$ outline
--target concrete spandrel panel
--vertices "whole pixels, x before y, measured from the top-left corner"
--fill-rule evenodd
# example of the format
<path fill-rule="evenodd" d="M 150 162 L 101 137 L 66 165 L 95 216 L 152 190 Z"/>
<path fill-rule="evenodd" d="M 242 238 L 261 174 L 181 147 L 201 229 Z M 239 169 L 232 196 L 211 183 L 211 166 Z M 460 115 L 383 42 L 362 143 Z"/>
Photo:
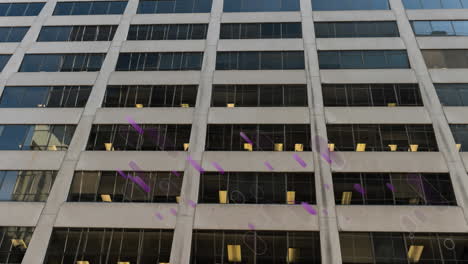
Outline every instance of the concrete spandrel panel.
<path fill-rule="evenodd" d="M 128 164 L 129 162 L 134 161 L 142 170 L 153 171 L 159 171 L 184 170 L 187 152 L 179 151 L 119 151 L 85 151 L 81 153 L 79 161 L 78 161 L 76 170 L 131 170 Z"/>
<path fill-rule="evenodd" d="M 301 22 L 301 12 L 226 12 L 222 14 L 221 23 L 263 23 L 272 22 L 276 23 L 283 22 Z"/>
<path fill-rule="evenodd" d="M 251 152 L 247 151 L 207 151 L 203 153 L 202 166 L 206 171 L 217 171 L 211 164 L 212 162 L 216 162 L 226 171 L 244 171 L 248 172 L 251 171 L 268 172 L 272 170 L 264 164 L 268 162 L 273 169 L 273 171 L 280 172 L 313 172 L 314 168 L 313 163 L 313 156 L 312 152 L 289 152 L 255 151 Z M 304 161 L 306 167 L 303 167 L 293 155 L 298 155 L 302 161 Z"/>
<path fill-rule="evenodd" d="M 320 74 L 322 83 L 345 84 L 350 84 L 354 83 L 358 84 L 363 83 L 416 83 L 417 81 L 416 77 L 412 69 L 367 69 L 363 70 L 355 69 L 330 69 L 328 70 L 320 70 Z"/>
<path fill-rule="evenodd" d="M 64 151 L 0 151 L 0 170 L 58 170 L 66 152 Z"/>
<path fill-rule="evenodd" d="M 84 203 L 72 202 L 68 203 L 64 203 L 59 210 L 54 227 L 89 227 L 100 228 L 104 227 L 109 228 L 154 228 L 173 229 L 175 226 L 175 217 L 171 212 L 171 208 L 177 210 L 177 204 L 145 203 Z M 159 213 L 162 219 L 155 214 Z"/>
<path fill-rule="evenodd" d="M 311 215 L 300 205 L 252 205 L 242 204 L 238 205 L 230 204 L 198 204 L 195 213 L 195 218 L 194 229 L 232 230 L 249 230 L 249 224 L 252 224 L 256 230 L 278 230 L 315 231 L 319 230 L 318 215 Z M 312 208 L 317 208 L 313 204 Z"/>
<path fill-rule="evenodd" d="M 28 54 L 50 54 L 52 49 L 56 53 L 107 53 L 108 50 L 112 42 L 106 41 L 88 41 L 76 42 L 62 41 L 60 42 L 35 42 L 28 50 Z"/>
<path fill-rule="evenodd" d="M 191 124 L 194 110 L 193 108 L 183 108 L 179 107 L 167 108 L 151 108 L 146 107 L 146 108 L 98 108 L 94 122 L 96 124 L 128 124 L 127 117 L 131 117 L 137 124 Z"/>
<path fill-rule="evenodd" d="M 398 50 L 405 49 L 405 46 L 403 42 L 400 38 L 389 38 L 384 37 L 380 38 L 317 38 L 317 44 L 318 50 Z"/>
<path fill-rule="evenodd" d="M 464 36 L 449 37 L 442 37 L 436 36 L 438 37 L 417 37 L 417 41 L 420 48 L 423 49 L 464 49 L 468 48 L 468 37 Z"/>
<path fill-rule="evenodd" d="M 109 79 L 109 85 L 183 85 L 198 84 L 200 77 L 200 71 L 127 71 L 118 71 L 116 72 L 112 72 Z"/>
<path fill-rule="evenodd" d="M 313 11 L 313 18 L 315 22 L 328 22 L 347 21 L 345 22 L 354 21 L 394 21 L 395 17 L 392 11 L 388 10 L 348 10 L 344 11 Z"/>
<path fill-rule="evenodd" d="M 448 169 L 444 158 L 440 152 L 336 152 L 336 155 L 345 162 L 338 164 L 332 163 L 332 170 L 338 172 L 412 172 L 443 173 L 447 173 Z"/>
<path fill-rule="evenodd" d="M 79 15 L 72 15 L 68 16 L 49 16 L 45 22 L 45 26 L 58 26 L 62 25 L 66 26 L 75 25 L 118 25 L 121 19 L 121 15 L 91 15 L 87 16 Z"/>
<path fill-rule="evenodd" d="M 130 40 L 123 42 L 120 52 L 197 52 L 204 51 L 205 47 L 205 40 L 150 40 L 146 41 L 138 40 Z"/>
<path fill-rule="evenodd" d="M 434 84 L 439 83 L 468 83 L 468 69 L 429 69 L 429 71 L 431 78 L 434 83 Z"/>
<path fill-rule="evenodd" d="M 431 124 L 431 120 L 428 113 L 424 107 L 325 107 L 326 124 Z"/>
<path fill-rule="evenodd" d="M 303 50 L 303 40 L 299 38 L 297 39 L 278 39 L 273 42 L 269 39 L 250 39 L 234 40 L 230 39 L 226 40 L 222 39 L 218 41 L 218 51 L 284 51 Z"/>
<path fill-rule="evenodd" d="M 468 122 L 468 107 L 458 106 L 451 107 L 449 106 L 445 106 L 447 107 L 443 107 L 445 114 L 446 117 L 450 125 L 451 124 L 467 124 Z"/>
<path fill-rule="evenodd" d="M 0 202 L 0 211 L 2 212 L 0 215 L 0 226 L 36 226 L 40 215 L 45 203 L 37 202 Z"/>
<path fill-rule="evenodd" d="M 214 76 L 213 84 L 306 84 L 306 76 L 304 70 L 239 70 L 224 70 L 222 71 L 215 71 Z"/>
<path fill-rule="evenodd" d="M 29 86 L 34 86 L 39 84 L 44 86 L 49 85 L 94 85 L 96 79 L 99 73 L 100 72 L 15 72 L 8 81 L 6 85 Z"/>
<path fill-rule="evenodd" d="M 468 20 L 468 12 L 466 12 L 466 9 L 406 9 L 406 13 L 410 21 L 415 20 Z"/>
<path fill-rule="evenodd" d="M 0 108 L 0 124 L 18 124 L 19 120 L 21 120 L 21 124 L 77 124 L 79 120 L 83 108 Z"/>
<path fill-rule="evenodd" d="M 381 206 L 371 205 L 367 206 L 359 205 L 349 205 L 347 206 L 337 205 L 336 209 L 340 231 L 379 232 L 468 232 L 468 228 L 461 208 L 454 206 Z"/>
<path fill-rule="evenodd" d="M 15 42 L 11 42 L 13 43 L 2 43 L 2 45 L 0 47 L 0 54 L 12 54 L 20 44 L 21 43 Z"/>
<path fill-rule="evenodd" d="M 305 107 L 236 107 L 232 108 L 222 107 L 210 107 L 209 118 L 208 123 L 213 124 L 280 124 L 307 124 L 310 122 L 309 115 L 309 109 Z"/>
<path fill-rule="evenodd" d="M 0 17 L 0 25 L 1 23 L 2 27 L 11 26 L 31 26 L 36 18 L 35 16 L 22 16 L 10 17 L 12 16 L 6 17 L 7 16 L 3 17 Z"/>

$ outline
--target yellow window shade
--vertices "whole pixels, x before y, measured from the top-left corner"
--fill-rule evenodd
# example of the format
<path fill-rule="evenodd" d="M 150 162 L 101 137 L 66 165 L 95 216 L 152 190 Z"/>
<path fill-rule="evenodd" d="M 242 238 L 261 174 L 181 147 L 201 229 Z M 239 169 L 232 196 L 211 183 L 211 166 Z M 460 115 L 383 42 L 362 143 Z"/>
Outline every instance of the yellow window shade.
<path fill-rule="evenodd" d="M 239 245 L 227 245 L 228 255 L 228 261 L 231 262 L 241 262 L 241 246 Z"/>

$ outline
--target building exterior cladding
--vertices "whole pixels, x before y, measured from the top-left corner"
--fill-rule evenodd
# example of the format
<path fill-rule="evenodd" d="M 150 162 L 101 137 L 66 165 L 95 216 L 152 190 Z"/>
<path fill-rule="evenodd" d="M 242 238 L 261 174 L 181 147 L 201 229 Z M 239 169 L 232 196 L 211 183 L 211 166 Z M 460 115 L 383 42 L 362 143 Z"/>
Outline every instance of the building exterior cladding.
<path fill-rule="evenodd" d="M 0 184 L 0 263 L 92 263 L 418 263 L 468 263 L 468 252 L 468 122 L 468 1 L 360 0 L 282 0 L 142 1 L 74 2 L 29 0 L 29 4 L 16 0 L 0 2 L 0 65 L 4 66 L 0 76 Z"/>

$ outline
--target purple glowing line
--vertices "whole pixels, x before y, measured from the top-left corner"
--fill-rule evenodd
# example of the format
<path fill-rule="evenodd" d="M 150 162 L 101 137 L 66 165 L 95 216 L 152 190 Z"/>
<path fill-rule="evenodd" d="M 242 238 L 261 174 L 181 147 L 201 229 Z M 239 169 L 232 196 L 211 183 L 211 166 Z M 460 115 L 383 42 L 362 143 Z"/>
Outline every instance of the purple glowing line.
<path fill-rule="evenodd" d="M 128 179 L 126 178 L 131 178 L 131 176 L 130 175 L 126 175 L 122 170 L 117 170 L 117 171 L 123 178 Z"/>
<path fill-rule="evenodd" d="M 304 160 L 301 159 L 298 154 L 293 154 L 293 158 L 304 168 L 308 166 L 307 165 Z"/>
<path fill-rule="evenodd" d="M 192 156 L 188 156 L 187 159 L 194 168 L 201 173 L 204 173 L 205 171 L 201 166 L 200 164 L 199 164 L 190 157 Z"/>
<path fill-rule="evenodd" d="M 172 215 L 176 216 L 177 214 L 177 210 L 173 208 L 171 208 L 170 211 Z"/>
<path fill-rule="evenodd" d="M 225 172 L 223 168 L 216 162 L 212 162 L 211 164 L 222 174 L 226 173 Z"/>
<path fill-rule="evenodd" d="M 248 223 L 248 226 L 250 230 L 254 231 L 255 230 L 255 226 L 251 223 Z"/>
<path fill-rule="evenodd" d="M 159 220 L 163 220 L 163 217 L 159 212 L 155 214 L 156 216 Z"/>
<path fill-rule="evenodd" d="M 321 155 L 330 165 L 332 162 L 332 161 L 330 156 L 324 153 L 321 153 Z"/>
<path fill-rule="evenodd" d="M 253 145 L 253 142 L 246 136 L 244 132 L 240 132 L 240 135 L 244 140 L 252 145 Z"/>
<path fill-rule="evenodd" d="M 269 170 L 274 170 L 271 164 L 267 161 L 265 161 L 264 164 Z"/>
<path fill-rule="evenodd" d="M 144 132 L 144 131 L 131 117 L 127 117 L 127 120 L 132 126 L 139 134 L 143 134 Z"/>
<path fill-rule="evenodd" d="M 330 189 L 330 185 L 329 184 L 325 184 L 323 185 L 326 189 Z"/>
<path fill-rule="evenodd" d="M 360 184 L 354 184 L 354 189 L 363 195 L 365 194 L 365 192 L 363 188 Z"/>
<path fill-rule="evenodd" d="M 174 170 L 170 172 L 173 173 L 175 176 L 180 177 L 180 174 L 176 171 L 175 172 Z"/>
<path fill-rule="evenodd" d="M 388 188 L 393 192 L 395 192 L 395 190 L 394 186 L 390 183 L 386 183 L 386 187 Z"/>
<path fill-rule="evenodd" d="M 317 214 L 317 211 L 310 205 L 306 202 L 302 202 L 301 204 L 304 209 L 310 214 L 315 215 Z"/>
<path fill-rule="evenodd" d="M 187 203 L 193 208 L 195 208 L 196 207 L 196 203 L 194 201 L 190 200 L 189 199 Z"/>
<path fill-rule="evenodd" d="M 136 176 L 131 179 L 131 180 L 139 185 L 144 191 L 149 192 L 150 192 L 150 187 L 138 176 Z"/>

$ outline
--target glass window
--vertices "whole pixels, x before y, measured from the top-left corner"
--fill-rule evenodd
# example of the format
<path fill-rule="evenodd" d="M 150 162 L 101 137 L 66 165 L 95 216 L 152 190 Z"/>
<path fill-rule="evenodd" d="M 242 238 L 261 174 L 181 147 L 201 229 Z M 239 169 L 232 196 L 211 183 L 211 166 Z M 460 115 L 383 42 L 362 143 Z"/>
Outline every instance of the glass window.
<path fill-rule="evenodd" d="M 29 27 L 0 27 L 0 42 L 21 42 L 27 31 L 28 31 Z"/>
<path fill-rule="evenodd" d="M 450 21 L 431 21 L 432 33 L 432 35 L 453 35 L 455 34 L 454 30 Z"/>
<path fill-rule="evenodd" d="M 134 71 L 138 70 L 143 71 L 176 70 L 200 70 L 203 57 L 203 52 L 166 52 L 164 53 L 121 53 L 117 62 L 116 71 Z"/>
<path fill-rule="evenodd" d="M 468 21 L 452 21 L 453 26 L 455 31 L 455 34 L 458 36 L 468 36 Z"/>
<path fill-rule="evenodd" d="M 128 1 L 98 1 L 88 2 L 82 1 L 84 2 L 58 2 L 52 15 L 95 15 L 118 14 L 123 14 Z"/>
<path fill-rule="evenodd" d="M 22 64 L 19 71 L 22 72 L 39 72 L 43 71 L 48 72 L 79 71 L 98 71 L 100 68 L 105 55 L 106 54 L 25 54 Z M 90 63 L 86 64 L 89 59 Z"/>
<path fill-rule="evenodd" d="M 279 52 L 271 51 L 266 51 L 262 52 L 217 52 L 217 61 L 216 70 L 243 70 L 266 69 L 304 69 L 304 59 L 302 51 L 283 51 Z"/>
<path fill-rule="evenodd" d="M 387 0 L 359 0 L 355 1 L 325 0 L 312 0 L 312 7 L 314 11 L 322 11 L 345 10 L 386 10 L 390 9 L 389 5 Z"/>
<path fill-rule="evenodd" d="M 468 68 L 468 50 L 456 50 L 453 49 L 449 50 L 422 50 L 422 53 L 425 60 L 428 68 Z"/>
<path fill-rule="evenodd" d="M 275 0 L 271 1 L 263 0 L 226 0 L 224 3 L 224 12 L 267 12 L 290 11 L 299 11 L 299 0 Z"/>
<path fill-rule="evenodd" d="M 170 1 L 166 0 L 140 0 L 137 11 L 138 14 L 151 13 L 207 13 L 211 12 L 212 0 L 174 0 Z"/>
<path fill-rule="evenodd" d="M 2 71 L 5 66 L 6 65 L 8 61 L 11 56 L 12 55 L 0 55 L 0 71 Z"/>
<path fill-rule="evenodd" d="M 319 51 L 319 64 L 321 69 L 361 69 L 384 68 L 409 68 L 409 62 L 405 51 L 390 51 L 377 50 L 373 51 Z"/>

